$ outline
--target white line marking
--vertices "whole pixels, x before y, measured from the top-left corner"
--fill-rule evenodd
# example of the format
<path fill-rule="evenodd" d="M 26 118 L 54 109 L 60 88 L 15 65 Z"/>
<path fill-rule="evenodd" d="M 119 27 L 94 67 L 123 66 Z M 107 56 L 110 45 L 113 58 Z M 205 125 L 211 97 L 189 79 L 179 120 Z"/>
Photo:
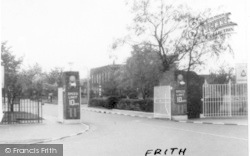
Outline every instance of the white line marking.
<path fill-rule="evenodd" d="M 248 141 L 248 139 L 244 138 L 233 137 L 229 136 L 220 135 L 209 133 L 196 131 L 183 129 L 179 128 L 172 127 L 166 126 L 156 125 L 158 126 L 170 129 L 175 129 L 176 130 L 190 132 L 200 134 L 213 136 L 218 137 L 230 139 L 235 139 L 244 141 Z M 150 126 L 148 124 L 142 123 L 141 124 L 147 125 Z"/>
<path fill-rule="evenodd" d="M 212 124 L 219 125 L 224 125 L 224 123 L 219 122 L 215 122 Z"/>
<path fill-rule="evenodd" d="M 203 122 L 197 121 L 192 122 L 198 124 L 203 124 Z"/>
<path fill-rule="evenodd" d="M 186 123 L 188 121 L 184 121 L 180 120 L 177 122 Z"/>

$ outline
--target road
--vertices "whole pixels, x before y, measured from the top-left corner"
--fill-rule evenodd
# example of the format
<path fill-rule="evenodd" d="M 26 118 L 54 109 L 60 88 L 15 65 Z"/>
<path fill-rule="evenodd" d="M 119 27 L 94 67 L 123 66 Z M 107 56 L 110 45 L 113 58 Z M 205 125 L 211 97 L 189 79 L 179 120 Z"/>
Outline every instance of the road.
<path fill-rule="evenodd" d="M 90 130 L 82 135 L 76 136 L 62 140 L 51 142 L 53 144 L 63 144 L 64 152 L 64 156 L 142 156 L 165 155 L 169 156 L 171 155 L 175 156 L 179 155 L 192 156 L 248 156 L 248 141 L 247 126 L 217 125 L 182 123 L 156 119 L 150 119 L 117 115 L 106 114 L 84 111 L 82 111 L 82 121 L 90 126 Z M 52 115 L 56 115 L 56 111 L 53 111 L 56 106 L 51 106 L 43 112 Z"/>

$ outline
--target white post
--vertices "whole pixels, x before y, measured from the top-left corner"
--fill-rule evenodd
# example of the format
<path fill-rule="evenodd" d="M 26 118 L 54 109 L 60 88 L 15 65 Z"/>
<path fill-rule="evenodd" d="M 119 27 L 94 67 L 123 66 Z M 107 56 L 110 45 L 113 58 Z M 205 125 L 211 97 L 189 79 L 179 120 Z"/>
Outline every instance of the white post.
<path fill-rule="evenodd" d="M 231 98 L 231 80 L 229 80 L 229 85 L 228 83 L 229 89 L 229 115 L 231 118 L 232 114 L 232 109 L 231 106 L 232 108 L 231 103 L 232 105 Z"/>
<path fill-rule="evenodd" d="M 169 99 L 170 103 L 169 106 L 170 116 L 170 120 L 172 120 L 172 108 L 171 105 L 172 107 L 172 102 L 171 97 L 172 99 L 172 93 L 171 95 L 172 91 L 172 87 L 170 85 L 169 87 L 169 97 L 170 101 Z"/>
<path fill-rule="evenodd" d="M 205 81 L 202 87 L 202 111 L 203 111 L 201 115 L 200 114 L 200 118 L 205 118 L 205 114 L 206 116 L 205 111 L 205 100 L 206 96 L 207 92 L 206 94 L 206 89 L 208 84 L 206 78 Z"/>

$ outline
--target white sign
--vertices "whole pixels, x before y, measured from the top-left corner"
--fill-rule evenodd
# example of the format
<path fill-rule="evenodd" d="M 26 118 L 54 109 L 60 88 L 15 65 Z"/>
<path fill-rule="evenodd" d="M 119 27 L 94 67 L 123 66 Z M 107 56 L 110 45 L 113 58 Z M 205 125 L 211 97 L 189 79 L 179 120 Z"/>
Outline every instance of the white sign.
<path fill-rule="evenodd" d="M 247 64 L 245 63 L 241 63 L 243 64 L 237 64 L 236 67 L 236 83 L 247 83 Z"/>

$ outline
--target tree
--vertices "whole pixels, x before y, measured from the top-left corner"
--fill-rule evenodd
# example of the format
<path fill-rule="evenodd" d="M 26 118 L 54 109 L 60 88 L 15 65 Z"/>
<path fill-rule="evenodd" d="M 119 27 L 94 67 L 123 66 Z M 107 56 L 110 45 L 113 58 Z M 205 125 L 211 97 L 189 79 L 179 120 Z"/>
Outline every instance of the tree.
<path fill-rule="evenodd" d="M 63 85 L 63 68 L 57 67 L 56 67 L 53 69 L 48 73 L 46 73 L 45 80 L 44 84 L 43 82 L 44 94 L 46 94 L 51 93 L 52 91 L 53 95 L 57 95 L 57 89 L 58 87 L 62 87 Z"/>
<path fill-rule="evenodd" d="M 133 26 L 129 28 L 133 33 L 133 34 L 125 39 L 125 41 L 119 39 L 112 45 L 114 50 L 120 42 L 125 42 L 130 39 L 132 35 L 133 45 L 145 44 L 146 43 L 150 45 L 158 55 L 161 61 L 162 65 L 161 71 L 167 71 L 174 67 L 176 62 L 179 60 L 178 55 L 176 48 L 177 42 L 180 37 L 182 32 L 181 29 L 184 27 L 185 23 L 180 21 L 187 15 L 184 13 L 182 13 L 180 8 L 176 8 L 172 5 L 168 5 L 162 0 L 155 1 L 149 0 L 134 0 L 132 6 L 132 11 L 134 16 L 133 21 Z"/>
<path fill-rule="evenodd" d="M 230 36 L 230 34 L 221 32 L 217 29 L 215 28 L 211 29 L 209 25 L 210 25 L 208 16 L 207 18 L 206 16 L 206 12 L 202 13 L 199 13 L 198 15 L 194 15 L 190 14 L 185 18 L 189 19 L 189 25 L 183 30 L 182 37 L 178 42 L 178 44 L 176 47 L 176 51 L 181 59 L 185 70 L 187 70 L 187 75 L 186 80 L 187 84 L 187 88 L 189 88 L 189 81 L 190 77 L 189 74 L 191 70 L 194 70 L 194 68 L 205 63 L 208 59 L 209 58 L 219 57 L 221 53 L 226 52 L 232 52 L 230 45 L 227 41 L 227 40 Z M 224 23 L 226 23 L 225 20 Z M 229 17 L 224 17 L 227 18 Z"/>
<path fill-rule="evenodd" d="M 7 46 L 7 42 L 2 42 L 1 47 L 1 55 L 5 70 L 5 79 L 4 94 L 7 94 L 8 102 L 8 103 L 11 107 L 10 111 L 13 111 L 13 105 L 15 98 L 21 94 L 21 86 L 18 80 L 18 71 L 22 62 L 22 58 L 18 58 L 14 55 L 12 54 L 11 49 L 11 48 Z M 5 98 L 5 95 L 4 96 Z"/>
<path fill-rule="evenodd" d="M 38 96 L 42 94 L 43 88 L 43 84 L 45 80 L 45 73 L 42 72 L 42 67 L 38 64 L 36 64 L 32 66 L 27 67 L 29 68 L 27 69 L 23 69 L 19 74 L 19 81 L 22 87 L 22 91 L 23 95 L 28 96 L 33 96 L 35 93 Z"/>
<path fill-rule="evenodd" d="M 115 73 L 111 73 L 110 78 L 109 80 L 102 85 L 103 92 L 103 96 L 110 96 L 119 95 L 118 89 L 117 85 L 118 87 L 118 82 L 116 78 L 117 75 L 118 77 L 117 73 L 118 74 L 116 71 Z"/>
<path fill-rule="evenodd" d="M 233 74 L 234 70 L 235 69 L 231 67 L 227 68 L 225 66 L 221 66 L 218 71 L 215 71 L 211 72 L 208 78 L 209 83 L 208 81 L 208 83 L 215 84 L 226 84 L 230 81 L 229 80 L 235 81 L 235 75 Z"/>
<path fill-rule="evenodd" d="M 62 86 L 63 84 L 63 68 L 57 67 L 56 67 L 50 71 L 47 75 L 46 78 L 46 82 L 49 84 L 55 84 L 57 86 Z"/>
<path fill-rule="evenodd" d="M 124 68 L 123 79 L 121 83 L 120 83 L 123 87 L 124 88 L 129 88 L 138 92 L 141 93 L 143 98 L 149 97 L 150 95 L 152 96 L 153 87 L 158 84 L 159 77 L 161 76 L 161 71 L 162 65 L 158 57 L 156 52 L 149 46 L 145 45 L 141 46 L 139 46 L 138 45 L 133 47 L 133 51 L 131 52 L 132 56 L 128 58 L 126 64 Z"/>
<path fill-rule="evenodd" d="M 216 29 L 213 30 L 209 28 L 208 20 L 211 16 L 211 9 L 207 9 L 202 12 L 195 12 L 186 6 L 178 5 L 180 6 L 169 5 L 163 0 L 151 1 L 153 0 L 134 0 L 132 6 L 132 12 L 134 16 L 133 21 L 133 26 L 129 29 L 132 30 L 132 35 L 128 35 L 124 40 L 119 39 L 113 44 L 112 48 L 115 49 L 119 43 L 123 43 L 129 40 L 133 40 L 132 45 L 144 44 L 145 42 L 150 45 L 157 53 L 163 65 L 162 71 L 168 71 L 177 64 L 180 64 L 179 69 L 190 71 L 191 70 L 207 61 L 208 56 L 219 56 L 220 53 L 224 51 L 231 51 L 230 45 L 227 42 L 228 34 L 218 33 Z M 210 32 L 207 33 L 208 28 Z"/>

